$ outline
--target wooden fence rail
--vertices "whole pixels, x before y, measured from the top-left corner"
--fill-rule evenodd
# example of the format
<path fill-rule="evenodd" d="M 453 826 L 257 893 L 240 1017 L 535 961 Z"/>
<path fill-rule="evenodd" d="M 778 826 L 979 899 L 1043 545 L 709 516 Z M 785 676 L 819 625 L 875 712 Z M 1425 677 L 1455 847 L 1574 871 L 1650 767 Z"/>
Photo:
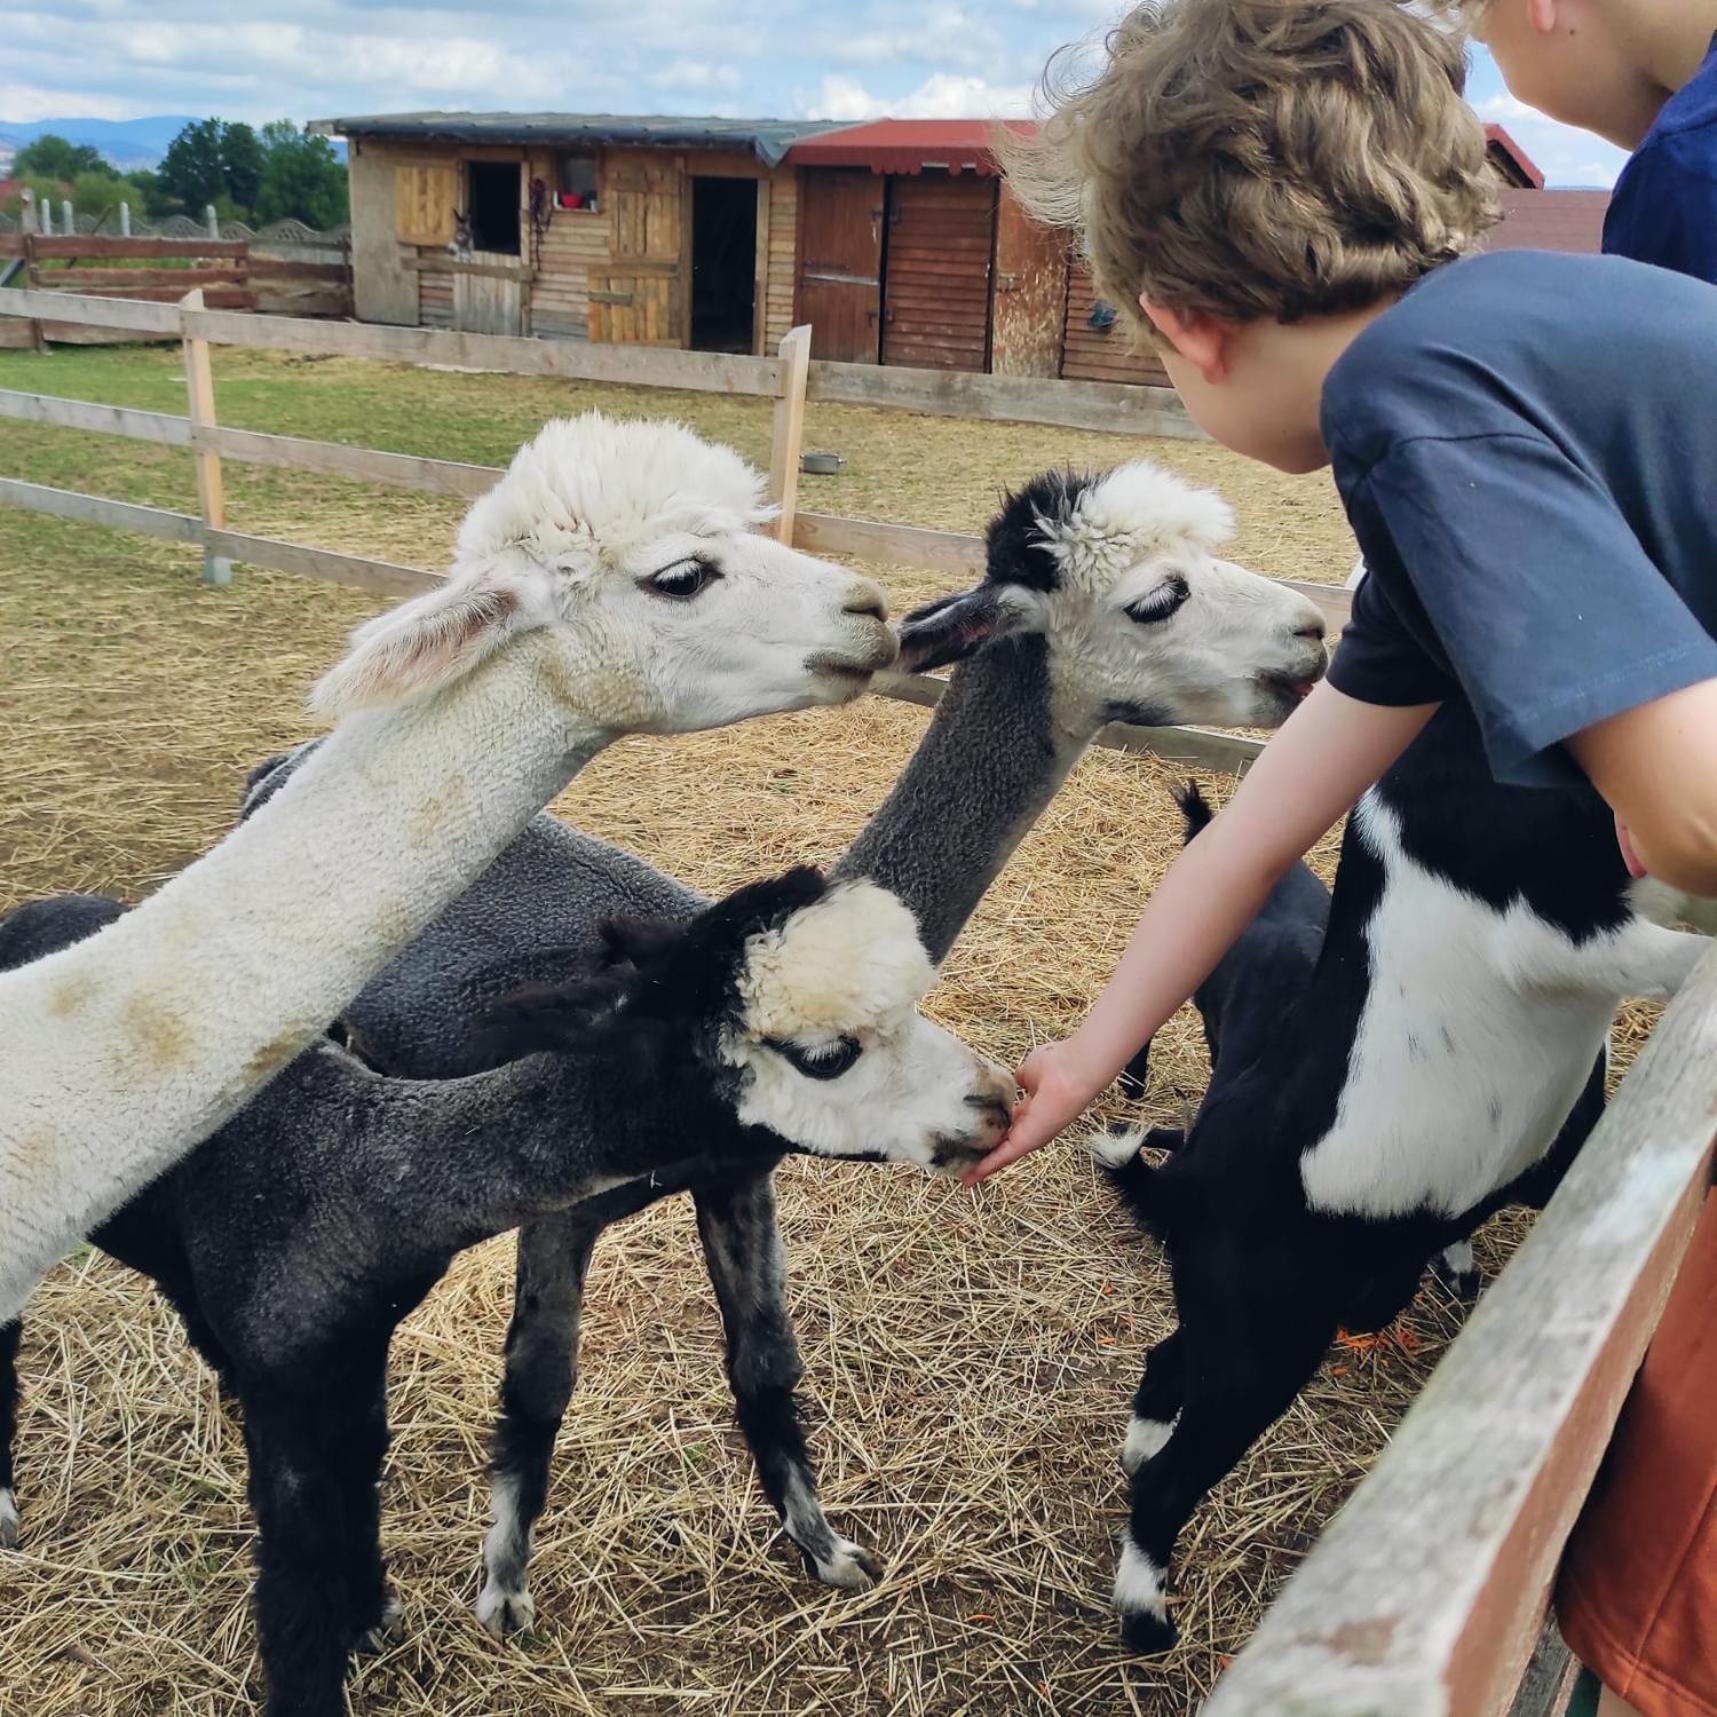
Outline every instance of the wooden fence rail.
<path fill-rule="evenodd" d="M 24 290 L 0 293 L 0 315 L 76 317 L 89 325 L 180 337 L 185 342 L 192 414 L 184 417 L 0 389 L 0 415 L 189 448 L 197 458 L 203 534 L 182 536 L 188 516 L 143 509 L 157 535 L 168 518 L 180 540 L 203 542 L 208 579 L 223 582 L 233 559 L 329 579 L 392 596 L 424 587 L 438 575 L 364 557 L 244 535 L 226 529 L 219 487 L 219 461 L 229 459 L 462 497 L 474 497 L 493 485 L 498 468 L 226 427 L 215 421 L 212 387 L 198 395 L 208 345 L 229 345 L 774 399 L 771 482 L 785 538 L 804 550 L 976 579 L 984 568 L 983 543 L 977 536 L 799 510 L 796 501 L 805 401 L 822 397 L 923 411 L 956 411 L 975 385 L 999 384 L 982 414 L 1142 432 L 1158 408 L 1148 388 L 877 370 L 886 383 L 861 390 L 844 374 L 864 367 L 808 363 L 808 335 L 790 333 L 778 358 L 731 356 L 254 315 L 200 308 L 194 292 L 172 305 Z M 1260 748 L 1255 738 L 1195 728 L 1148 729 L 1116 725 L 1104 731 L 1099 744 L 1225 770 L 1243 769 Z M 0 483 L 0 501 L 118 526 L 123 505 L 86 497 L 95 510 L 76 511 L 77 495 L 37 484 Z M 934 704 L 944 685 L 934 677 L 891 674 L 879 678 L 880 693 L 920 704 Z M 1349 598 L 1339 587 L 1288 580 L 1321 606 L 1334 630 L 1346 620 Z"/>

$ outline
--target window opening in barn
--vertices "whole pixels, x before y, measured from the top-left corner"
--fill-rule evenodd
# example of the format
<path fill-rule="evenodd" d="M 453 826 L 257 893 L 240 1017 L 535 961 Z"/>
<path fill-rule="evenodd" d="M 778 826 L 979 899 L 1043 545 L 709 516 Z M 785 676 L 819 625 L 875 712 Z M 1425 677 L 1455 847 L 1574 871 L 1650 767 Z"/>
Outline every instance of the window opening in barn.
<path fill-rule="evenodd" d="M 594 156 L 562 156 L 558 164 L 557 203 L 560 208 L 595 211 L 597 207 L 597 166 Z"/>
<path fill-rule="evenodd" d="M 756 281 L 757 187 L 752 178 L 692 177 L 691 347 L 699 350 L 748 353 L 753 349 Z"/>
<path fill-rule="evenodd" d="M 511 255 L 520 254 L 521 223 L 520 218 L 521 170 L 518 162 L 466 161 L 467 216 L 472 248 L 481 251 Z"/>

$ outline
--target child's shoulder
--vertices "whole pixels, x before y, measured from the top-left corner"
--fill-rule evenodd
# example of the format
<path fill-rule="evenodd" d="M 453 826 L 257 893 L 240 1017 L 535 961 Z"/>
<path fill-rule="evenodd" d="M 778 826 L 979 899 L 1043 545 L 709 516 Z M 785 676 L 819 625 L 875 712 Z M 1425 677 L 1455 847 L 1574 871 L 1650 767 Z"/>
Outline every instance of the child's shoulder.
<path fill-rule="evenodd" d="M 1581 415 L 1593 392 L 1618 382 L 1617 367 L 1628 368 L 1627 391 L 1637 394 L 1660 374 L 1666 386 L 1686 387 L 1688 369 L 1702 373 L 1712 367 L 1711 336 L 1717 332 L 1717 294 L 1702 284 L 1621 258 L 1521 250 L 1479 254 L 1434 270 L 1368 325 L 1332 367 L 1321 403 L 1326 443 L 1372 462 L 1398 440 L 1421 435 L 1445 438 L 1516 433 L 1522 426 Z"/>

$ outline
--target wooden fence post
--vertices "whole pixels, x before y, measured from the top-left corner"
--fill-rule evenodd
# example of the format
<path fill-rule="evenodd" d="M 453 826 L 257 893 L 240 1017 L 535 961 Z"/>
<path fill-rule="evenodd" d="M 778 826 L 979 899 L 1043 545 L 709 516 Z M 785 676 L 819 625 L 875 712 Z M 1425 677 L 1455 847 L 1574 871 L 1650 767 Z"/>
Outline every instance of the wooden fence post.
<path fill-rule="evenodd" d="M 773 420 L 770 497 L 780 510 L 775 533 L 780 541 L 791 546 L 797 502 L 812 329 L 806 324 L 791 329 L 779 345 L 780 379 Z"/>
<path fill-rule="evenodd" d="M 186 373 L 189 416 L 202 522 L 205 532 L 227 528 L 221 458 L 209 443 L 206 432 L 217 427 L 210 348 L 205 340 L 194 337 L 182 322 L 182 341 Z M 230 586 L 233 566 L 229 558 L 217 554 L 204 544 L 204 583 L 211 586 Z M 204 308 L 204 291 L 197 287 L 179 300 L 180 312 Z"/>

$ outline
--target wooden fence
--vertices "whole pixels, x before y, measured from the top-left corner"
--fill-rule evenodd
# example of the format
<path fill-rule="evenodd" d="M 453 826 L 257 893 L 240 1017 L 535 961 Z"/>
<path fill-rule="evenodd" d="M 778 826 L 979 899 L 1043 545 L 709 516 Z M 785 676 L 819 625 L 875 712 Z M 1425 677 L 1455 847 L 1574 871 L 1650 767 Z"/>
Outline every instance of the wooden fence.
<path fill-rule="evenodd" d="M 302 317 L 348 317 L 353 307 L 349 254 L 340 246 L 264 245 L 251 240 L 79 235 L 53 237 L 26 231 L 0 235 L 0 278 L 20 274 L 25 287 L 33 291 L 171 304 L 196 287 L 204 290 L 206 307 Z M 26 323 L 0 320 L 0 345 L 43 344 L 50 340 L 73 343 L 109 343 L 115 339 L 178 338 L 177 327 L 156 336 L 135 328 L 116 332 L 70 315 L 33 318 Z"/>
<path fill-rule="evenodd" d="M 1470 1320 L 1383 1456 L 1288 1585 L 1207 1705 L 1207 1717 L 1501 1717 L 1546 1717 L 1566 1703 L 1567 1655 L 1542 1623 L 1552 1571 L 1673 1278 L 1709 1177 L 1717 1114 L 1710 1070 L 1717 1067 L 1717 952 L 1703 961 L 1649 1043 L 1562 1189 Z M 1135 433 L 1191 434 L 1177 408 L 1150 389 L 808 363 L 809 329 L 795 329 L 769 359 L 273 318 L 208 308 L 202 288 L 175 305 L 25 290 L 0 293 L 0 316 L 55 319 L 184 341 L 189 409 L 186 417 L 0 389 L 0 415 L 186 448 L 197 459 L 200 509 L 194 516 L 0 477 L 0 502 L 202 546 L 208 579 L 225 583 L 234 560 L 331 580 L 394 598 L 433 586 L 440 574 L 228 528 L 221 465 L 229 458 L 462 497 L 483 493 L 498 477 L 496 468 L 224 427 L 215 418 L 210 347 L 224 344 L 768 398 L 774 401 L 771 478 L 782 538 L 810 551 L 976 578 L 984 561 L 978 537 L 799 510 L 797 478 L 805 402 L 828 400 L 924 412 Z M 1227 769 L 1243 768 L 1259 747 L 1251 738 L 1205 730 L 1110 727 L 1100 743 Z M 885 675 L 884 695 L 933 705 L 944 686 L 931 676 Z M 1349 608 L 1342 588 L 1295 582 L 1339 629 Z"/>
<path fill-rule="evenodd" d="M 1172 393 L 1138 386 L 964 375 L 808 361 L 809 329 L 792 330 L 774 359 L 248 314 L 209 307 L 202 287 L 172 304 L 24 289 L 0 292 L 0 318 L 43 319 L 184 342 L 189 411 L 184 417 L 0 389 L 0 415 L 187 448 L 197 457 L 200 515 L 181 514 L 0 477 L 0 502 L 203 545 L 207 580 L 224 584 L 238 561 L 325 578 L 392 597 L 431 586 L 440 574 L 228 529 L 220 465 L 226 458 L 458 496 L 477 496 L 495 483 L 499 469 L 225 427 L 216 421 L 209 348 L 225 345 L 766 398 L 775 402 L 770 473 L 781 537 L 810 552 L 901 565 L 974 580 L 983 572 L 983 544 L 977 536 L 799 510 L 797 496 L 806 402 L 852 403 L 928 414 L 1030 422 L 1134 434 L 1196 435 Z M 1098 742 L 1228 770 L 1244 768 L 1260 742 L 1242 735 L 1192 728 L 1148 729 L 1115 724 Z M 877 688 L 886 695 L 931 705 L 941 696 L 942 680 L 890 673 Z M 1288 580 L 1320 604 L 1334 629 L 1345 622 L 1349 599 L 1341 588 Z"/>

